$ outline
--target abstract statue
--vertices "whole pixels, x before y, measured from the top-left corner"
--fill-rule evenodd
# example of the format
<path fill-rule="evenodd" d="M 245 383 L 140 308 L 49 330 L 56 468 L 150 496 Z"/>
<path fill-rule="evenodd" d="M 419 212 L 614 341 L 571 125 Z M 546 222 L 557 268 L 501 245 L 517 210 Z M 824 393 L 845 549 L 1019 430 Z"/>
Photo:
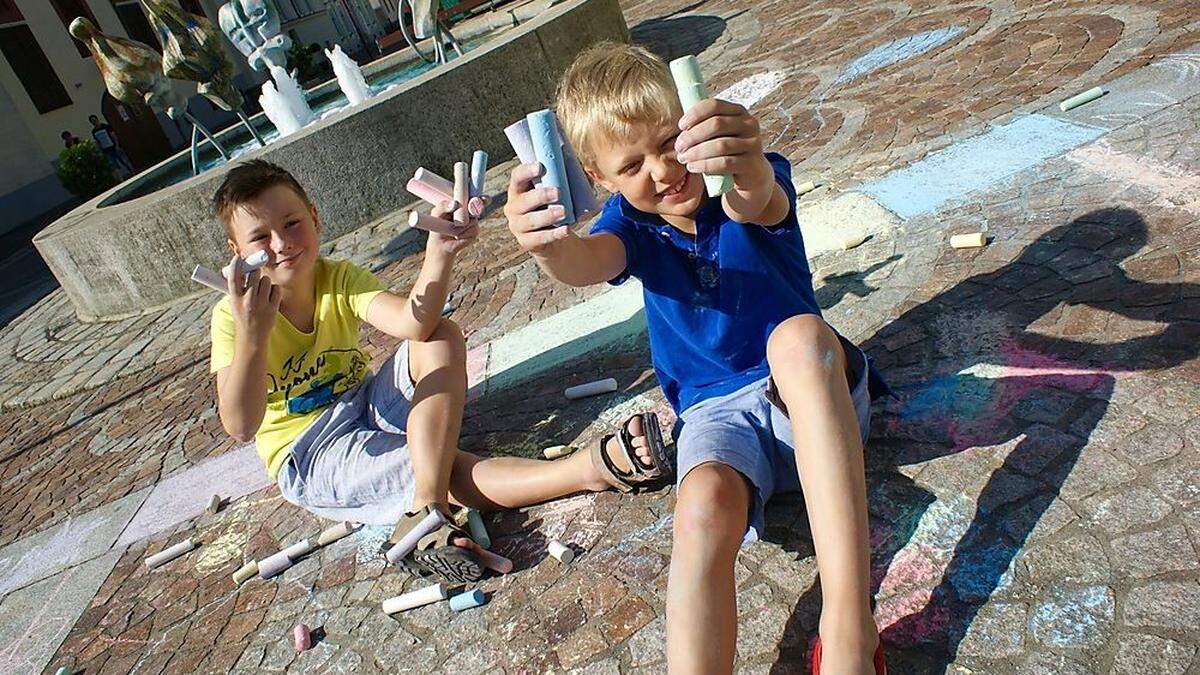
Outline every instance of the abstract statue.
<path fill-rule="evenodd" d="M 157 35 L 163 50 L 163 71 L 168 77 L 199 82 L 198 92 L 224 110 L 235 112 L 259 144 L 266 146 L 241 109 L 244 100 L 242 94 L 233 84 L 233 65 L 228 59 L 221 42 L 220 34 L 207 18 L 186 12 L 172 0 L 138 0 Z"/>
<path fill-rule="evenodd" d="M 208 139 L 223 157 L 228 158 L 226 151 L 206 128 L 187 111 L 187 95 L 181 94 L 173 85 L 172 81 L 164 74 L 160 55 L 147 45 L 136 41 L 104 34 L 86 18 L 78 17 L 69 25 L 69 33 L 87 46 L 110 94 L 116 99 L 130 105 L 145 104 L 156 110 L 165 112 L 173 119 L 183 118 L 193 124 L 193 140 L 198 130 Z M 193 172 L 198 170 L 193 142 Z"/>
<path fill-rule="evenodd" d="M 222 31 L 246 58 L 252 69 L 267 72 L 269 63 L 282 68 L 286 68 L 286 52 L 291 46 L 291 39 L 281 32 L 281 19 L 271 0 L 231 0 L 218 9 L 218 22 Z"/>

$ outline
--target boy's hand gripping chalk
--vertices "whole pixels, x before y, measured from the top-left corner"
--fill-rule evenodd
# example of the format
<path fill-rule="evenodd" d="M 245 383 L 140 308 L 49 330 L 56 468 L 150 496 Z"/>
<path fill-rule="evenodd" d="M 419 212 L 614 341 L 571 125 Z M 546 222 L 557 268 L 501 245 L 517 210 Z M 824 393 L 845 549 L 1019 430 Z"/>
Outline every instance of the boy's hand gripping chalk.
<path fill-rule="evenodd" d="M 684 113 L 703 100 L 710 98 L 696 58 L 690 55 L 670 61 L 670 68 Z M 709 196 L 715 197 L 721 195 L 733 188 L 733 181 L 732 176 L 724 175 L 711 175 L 705 174 L 704 180 Z"/>
<path fill-rule="evenodd" d="M 436 530 L 448 522 L 446 516 L 439 511 L 434 510 L 415 526 L 394 545 L 386 551 L 385 557 L 389 563 L 397 564 L 415 548 L 419 540 L 426 535 Z"/>
<path fill-rule="evenodd" d="M 411 211 L 409 218 L 409 226 L 446 235 L 455 235 L 461 232 L 463 229 L 458 223 L 443 219 L 427 214 L 416 211 Z"/>
<path fill-rule="evenodd" d="M 553 112 L 545 109 L 527 115 L 530 136 L 537 161 L 544 166 L 543 185 L 559 189 L 559 203 L 564 209 L 564 218 L 560 224 L 574 224 L 575 214 L 563 151 L 563 142 L 559 134 L 557 122 Z"/>
<path fill-rule="evenodd" d="M 153 569 L 163 565 L 187 553 L 195 548 L 193 540 L 189 538 L 157 553 L 146 558 L 144 562 L 148 568 Z"/>
<path fill-rule="evenodd" d="M 196 265 L 190 278 L 196 282 L 223 293 L 227 292 L 227 285 L 226 280 L 231 271 L 230 265 L 225 266 L 220 273 L 214 271 L 201 265 Z M 243 271 L 247 273 L 263 266 L 269 261 L 269 254 L 265 251 L 261 250 L 252 254 L 243 260 Z"/>
<path fill-rule="evenodd" d="M 439 583 L 428 586 L 382 601 L 382 610 L 387 614 L 393 614 L 426 605 L 446 599 L 448 595 L 446 587 Z"/>

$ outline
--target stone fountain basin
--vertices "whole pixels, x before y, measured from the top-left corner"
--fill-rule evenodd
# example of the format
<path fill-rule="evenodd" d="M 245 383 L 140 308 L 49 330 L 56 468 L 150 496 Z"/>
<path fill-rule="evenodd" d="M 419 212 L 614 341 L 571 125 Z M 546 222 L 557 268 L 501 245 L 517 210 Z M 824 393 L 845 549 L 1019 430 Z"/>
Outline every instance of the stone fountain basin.
<path fill-rule="evenodd" d="M 495 164 L 514 155 L 501 130 L 530 111 L 550 106 L 558 79 L 580 50 L 601 39 L 628 40 L 627 28 L 617 0 L 568 0 L 455 60 L 408 81 L 361 104 L 338 112 L 242 158 L 263 158 L 289 169 L 306 189 L 321 215 L 325 239 L 335 238 L 415 201 L 403 186 L 420 165 L 449 176 L 455 161 L 467 161 L 476 148 L 487 151 Z M 230 255 L 222 226 L 211 214 L 211 199 L 229 166 L 221 166 L 144 196 L 127 198 L 174 162 L 187 161 L 183 152 L 87 202 L 45 228 L 32 240 L 83 320 L 110 320 L 131 316 L 206 291 L 189 279 L 196 263 L 219 269 Z"/>

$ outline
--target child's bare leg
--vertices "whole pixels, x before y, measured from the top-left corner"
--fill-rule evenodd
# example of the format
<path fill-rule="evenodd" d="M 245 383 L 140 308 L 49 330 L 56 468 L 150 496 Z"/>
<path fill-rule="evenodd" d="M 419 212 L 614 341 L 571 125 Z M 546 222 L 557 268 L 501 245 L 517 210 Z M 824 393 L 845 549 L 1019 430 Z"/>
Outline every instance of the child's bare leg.
<path fill-rule="evenodd" d="M 416 386 L 407 419 L 407 439 L 414 475 L 414 492 L 413 509 L 417 510 L 429 504 L 447 507 L 451 470 L 457 450 L 466 396 L 466 346 L 461 330 L 451 321 L 443 319 L 429 339 L 422 342 L 412 341 L 408 342 L 410 375 Z"/>
<path fill-rule="evenodd" d="M 846 359 L 841 341 L 821 318 L 814 316 L 796 316 L 781 323 L 769 338 L 767 350 L 771 373 L 791 420 L 796 460 L 815 546 L 823 603 L 820 625 L 824 670 L 842 673 L 873 673 L 872 658 L 879 637 L 870 609 L 870 584 L 867 505 L 862 440 L 846 377 Z"/>
<path fill-rule="evenodd" d="M 667 655 L 669 672 L 678 673 L 733 673 L 736 643 L 737 619 L 734 579 L 734 562 L 746 530 L 750 496 L 750 489 L 744 477 L 731 467 L 716 463 L 705 463 L 691 470 L 681 483 L 674 515 L 674 535 L 667 594 Z"/>
<path fill-rule="evenodd" d="M 453 465 L 450 491 L 456 503 L 483 510 L 489 510 L 518 507 L 543 502 L 581 491 L 601 491 L 611 487 L 593 466 L 588 452 L 582 448 L 566 458 L 555 461 L 547 461 L 515 457 L 482 458 L 467 452 L 459 451 Z M 640 420 L 630 422 L 629 431 L 634 436 L 633 445 L 642 459 L 649 460 Z M 618 440 L 610 439 L 608 448 L 610 455 L 620 468 L 628 469 L 628 461 L 618 448 Z"/>

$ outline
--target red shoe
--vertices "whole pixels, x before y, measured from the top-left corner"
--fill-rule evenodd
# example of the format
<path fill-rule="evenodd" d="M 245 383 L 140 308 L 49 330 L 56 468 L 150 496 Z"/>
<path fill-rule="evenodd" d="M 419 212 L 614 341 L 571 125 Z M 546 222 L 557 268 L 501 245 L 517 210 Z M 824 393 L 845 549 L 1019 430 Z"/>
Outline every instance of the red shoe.
<path fill-rule="evenodd" d="M 887 670 L 882 647 L 882 641 L 881 639 L 874 654 L 874 668 L 876 675 L 887 675 Z M 812 675 L 819 675 L 820 671 L 821 653 L 821 644 L 820 637 L 818 634 L 813 650 L 811 662 L 811 671 Z"/>

